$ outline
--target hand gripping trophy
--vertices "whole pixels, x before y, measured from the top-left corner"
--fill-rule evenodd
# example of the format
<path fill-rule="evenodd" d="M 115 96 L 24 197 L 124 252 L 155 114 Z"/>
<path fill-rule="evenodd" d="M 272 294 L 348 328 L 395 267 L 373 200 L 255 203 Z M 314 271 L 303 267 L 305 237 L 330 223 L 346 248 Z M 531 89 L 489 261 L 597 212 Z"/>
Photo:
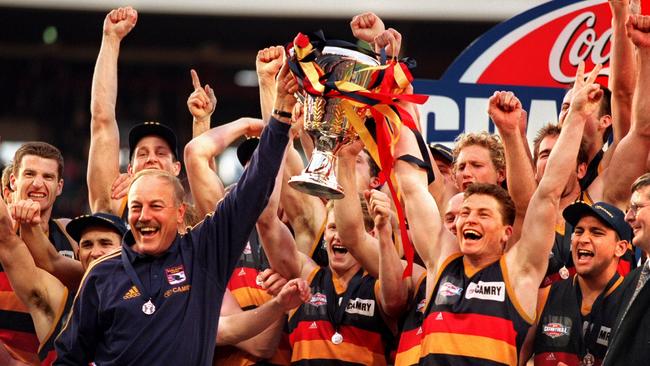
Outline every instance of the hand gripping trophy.
<path fill-rule="evenodd" d="M 304 129 L 313 141 L 314 149 L 310 162 L 300 175 L 292 177 L 289 181 L 290 186 L 305 193 L 329 199 L 341 199 L 345 194 L 337 182 L 335 174 L 336 160 L 336 152 L 345 144 L 357 136 L 352 126 L 349 113 L 355 113 L 357 118 L 363 122 L 367 116 L 364 109 L 335 93 L 329 93 L 337 96 L 327 96 L 325 92 L 343 84 L 358 90 L 364 90 L 370 85 L 375 68 L 380 63 L 377 59 L 367 54 L 349 48 L 326 46 L 320 50 L 311 48 L 311 44 L 304 43 L 305 36 L 299 35 L 294 42 L 293 63 L 292 71 L 296 77 L 308 81 L 300 83 L 302 87 L 300 91 L 304 110 Z M 312 62 L 306 67 L 298 68 L 301 61 L 309 58 Z M 299 47 L 302 41 L 304 47 Z"/>

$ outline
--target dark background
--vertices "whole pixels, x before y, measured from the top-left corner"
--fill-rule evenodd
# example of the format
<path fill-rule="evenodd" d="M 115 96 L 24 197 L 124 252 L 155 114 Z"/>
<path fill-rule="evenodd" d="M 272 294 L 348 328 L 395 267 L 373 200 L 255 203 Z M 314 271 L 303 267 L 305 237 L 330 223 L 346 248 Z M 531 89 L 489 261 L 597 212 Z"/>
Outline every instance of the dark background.
<path fill-rule="evenodd" d="M 258 50 L 268 46 L 288 43 L 299 31 L 308 33 L 322 28 L 328 38 L 352 40 L 348 19 L 297 19 L 176 15 L 140 13 L 137 26 L 122 42 L 119 69 L 117 116 L 125 148 L 129 126 L 148 120 L 159 121 L 174 128 L 182 145 L 191 139 L 191 117 L 185 104 L 192 89 L 189 68 L 196 68 L 203 84 L 208 83 L 215 89 L 218 102 L 212 121 L 212 127 L 245 116 L 259 117 L 258 88 L 236 86 L 233 77 L 238 70 L 255 70 L 255 57 Z M 42 140 L 61 148 L 65 158 L 64 193 L 55 205 L 55 215 L 73 217 L 87 210 L 85 176 L 89 137 L 89 109 L 92 72 L 101 41 L 102 24 L 106 13 L 6 8 L 0 8 L 0 142 Z M 396 28 L 403 36 L 402 54 L 416 59 L 419 66 L 412 72 L 416 78 L 437 79 L 460 53 L 475 39 L 496 23 L 391 20 L 384 17 L 385 26 Z M 53 25 L 58 31 L 58 39 L 52 44 L 43 43 L 43 31 Z"/>

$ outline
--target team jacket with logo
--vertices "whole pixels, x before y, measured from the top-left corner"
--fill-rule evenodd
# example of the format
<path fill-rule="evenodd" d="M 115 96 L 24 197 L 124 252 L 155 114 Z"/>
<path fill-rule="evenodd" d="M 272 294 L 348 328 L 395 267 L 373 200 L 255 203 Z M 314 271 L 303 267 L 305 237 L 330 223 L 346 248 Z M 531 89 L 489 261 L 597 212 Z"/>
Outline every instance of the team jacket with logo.
<path fill-rule="evenodd" d="M 261 306 L 272 298 L 257 283 L 256 279 L 258 274 L 270 266 L 264 252 L 256 228 L 250 234 L 249 239 L 228 283 L 228 288 L 234 296 L 242 310 L 249 310 Z M 214 365 L 248 366 L 258 364 L 288 365 L 290 356 L 287 334 L 283 334 L 276 355 L 267 361 L 263 361 L 233 346 L 221 346 L 216 349 Z"/>
<path fill-rule="evenodd" d="M 4 347 L 11 356 L 16 359 L 27 363 L 34 364 L 38 363 L 39 342 L 35 332 L 33 322 L 27 308 L 14 293 L 5 272 L 0 264 L 0 347 Z M 49 240 L 60 254 L 74 258 L 74 248 L 64 230 L 57 220 L 54 219 L 49 221 Z"/>
<path fill-rule="evenodd" d="M 343 341 L 340 345 L 332 343 L 331 339 L 335 331 L 332 321 L 334 314 L 329 314 L 327 303 L 333 301 L 339 301 L 344 292 L 336 290 L 338 299 L 328 298 L 326 294 L 332 292 L 331 287 L 337 288 L 337 280 L 333 277 L 333 281 L 327 283 L 327 272 L 331 272 L 330 267 L 322 267 L 315 270 L 310 276 L 310 284 L 312 295 L 310 301 L 300 306 L 291 316 L 289 320 L 290 341 L 292 348 L 292 356 L 291 361 L 293 365 L 386 365 L 386 346 L 390 342 L 392 335 L 381 316 L 376 294 L 376 279 L 364 273 L 359 285 L 356 289 L 351 289 L 350 300 L 343 315 L 338 331 L 343 337 Z"/>
<path fill-rule="evenodd" d="M 519 353 L 524 339 L 533 320 L 528 318 L 522 310 L 516 299 L 508 278 L 506 265 L 504 257 L 468 276 L 463 263 L 463 257 L 457 254 L 447 259 L 441 270 L 425 314 L 420 364 L 427 365 L 517 365 Z"/>
<path fill-rule="evenodd" d="M 540 316 L 539 325 L 535 333 L 534 351 L 535 355 L 535 365 L 549 365 L 555 366 L 561 361 L 570 366 L 578 366 L 583 359 L 588 353 L 594 356 L 595 365 L 600 365 L 605 355 L 618 313 L 624 308 L 622 297 L 630 281 L 625 281 L 617 273 L 606 292 L 598 297 L 590 309 L 583 309 L 590 313 L 583 314 L 581 310 L 582 297 L 576 276 L 556 283 L 551 286 L 544 306 Z"/>
<path fill-rule="evenodd" d="M 400 329 L 400 337 L 395 360 L 395 366 L 417 365 L 419 363 L 421 342 L 423 333 L 422 325 L 424 318 L 424 313 L 426 305 L 426 272 L 418 281 L 417 291 L 414 296 L 403 320 Z"/>
<path fill-rule="evenodd" d="M 183 235 L 177 235 L 168 250 L 159 256 L 142 255 L 133 251 L 131 247 L 134 243 L 131 232 L 127 233 L 121 251 L 93 262 L 83 279 L 68 322 L 55 343 L 58 358 L 54 365 L 86 365 L 92 361 L 99 365 L 208 365 L 212 363 L 221 302 L 228 281 L 258 217 L 264 208 L 272 190 L 288 139 L 289 126 L 271 118 L 261 137 L 259 146 L 235 188 L 218 203 L 215 212 Z M 131 267 L 144 288 L 138 288 L 127 271 Z M 149 295 L 155 308 L 153 313 L 145 293 Z"/>

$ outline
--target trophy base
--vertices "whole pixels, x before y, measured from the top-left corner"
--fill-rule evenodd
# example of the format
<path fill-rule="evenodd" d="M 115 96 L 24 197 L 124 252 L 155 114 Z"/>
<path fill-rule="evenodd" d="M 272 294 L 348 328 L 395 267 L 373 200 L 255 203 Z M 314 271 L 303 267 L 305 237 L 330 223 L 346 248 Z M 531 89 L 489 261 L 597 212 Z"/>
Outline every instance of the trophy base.
<path fill-rule="evenodd" d="M 304 174 L 299 176 L 295 176 L 290 179 L 288 183 L 291 187 L 303 193 L 328 199 L 342 199 L 345 195 L 341 187 L 334 180 L 333 184 L 327 184 L 330 182 L 320 180 L 308 174 Z"/>

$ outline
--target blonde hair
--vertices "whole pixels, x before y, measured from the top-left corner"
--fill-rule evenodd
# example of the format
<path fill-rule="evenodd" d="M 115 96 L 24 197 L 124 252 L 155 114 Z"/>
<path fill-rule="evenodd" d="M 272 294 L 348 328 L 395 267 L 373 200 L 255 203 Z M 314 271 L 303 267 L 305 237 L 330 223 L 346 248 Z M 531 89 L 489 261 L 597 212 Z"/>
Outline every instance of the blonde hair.
<path fill-rule="evenodd" d="M 491 160 L 494 166 L 497 171 L 501 170 L 502 171 L 506 169 L 505 152 L 502 142 L 499 136 L 495 134 L 491 134 L 486 131 L 481 132 L 467 133 L 460 134 L 454 141 L 454 147 L 452 151 L 454 160 L 454 172 L 456 169 L 456 161 L 462 149 L 469 146 L 477 145 L 485 148 L 489 151 Z"/>

